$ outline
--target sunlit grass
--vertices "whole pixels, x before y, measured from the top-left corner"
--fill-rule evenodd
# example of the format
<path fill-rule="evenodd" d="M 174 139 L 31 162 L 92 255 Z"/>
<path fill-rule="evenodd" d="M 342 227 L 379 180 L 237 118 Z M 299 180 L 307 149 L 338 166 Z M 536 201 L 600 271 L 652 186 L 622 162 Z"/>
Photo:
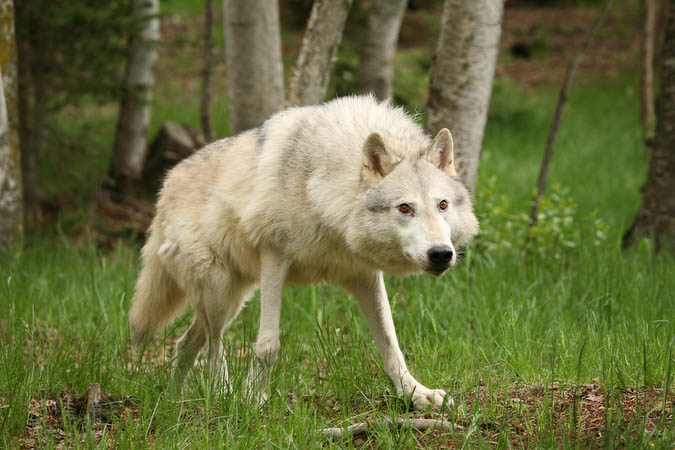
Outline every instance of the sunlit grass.
<path fill-rule="evenodd" d="M 593 210 L 611 226 L 610 238 L 598 248 L 583 239 L 561 260 L 518 256 L 506 251 L 484 252 L 470 246 L 456 270 L 440 279 L 428 277 L 386 278 L 399 338 L 411 371 L 424 384 L 452 392 L 458 404 L 444 415 L 466 427 L 449 437 L 375 427 L 368 442 L 383 447 L 435 446 L 449 440 L 457 445 L 508 447 L 517 436 L 506 418 L 520 403 L 505 407 L 498 395 L 517 386 L 578 386 L 598 380 L 607 391 L 606 446 L 667 447 L 675 438 L 670 422 L 649 430 L 638 417 L 626 424 L 616 402 L 625 387 L 649 386 L 672 389 L 675 265 L 672 255 L 655 253 L 648 243 L 624 252 L 618 246 L 620 234 L 638 207 L 640 186 L 646 167 L 638 135 L 637 100 L 631 79 L 580 85 L 570 99 L 550 180 L 567 188 L 578 205 L 578 218 Z M 286 288 L 282 316 L 282 351 L 273 375 L 270 401 L 261 409 L 254 408 L 241 394 L 240 386 L 251 357 L 251 346 L 257 332 L 258 302 L 254 298 L 224 337 L 233 389 L 227 396 L 214 391 L 202 369 L 189 374 L 182 398 L 166 390 L 175 340 L 189 324 L 189 312 L 166 330 L 145 351 L 146 362 L 130 349 L 126 316 L 138 268 L 138 248 L 122 243 L 113 250 L 97 249 L 93 241 L 76 244 L 57 231 L 30 239 L 0 257 L 0 443 L 8 448 L 20 445 L 16 439 L 35 418 L 29 417 L 31 399 L 47 400 L 67 389 L 79 394 L 93 381 L 118 398 L 132 395 L 138 418 L 115 416 L 102 438 L 93 424 L 66 423 L 63 428 L 72 447 L 106 446 L 108 436 L 116 448 L 255 447 L 339 448 L 353 446 L 353 441 L 326 442 L 314 432 L 319 427 L 344 425 L 369 418 L 408 415 L 406 401 L 395 396 L 356 304 L 334 285 Z M 494 95 L 480 178 L 497 177 L 498 194 L 509 197 L 513 209 L 527 212 L 555 100 L 555 91 L 527 92 L 501 80 Z M 544 397 L 544 403 L 531 413 L 540 419 L 527 431 L 537 436 L 534 446 L 577 447 L 573 418 L 554 423 L 555 397 Z M 157 98 L 155 125 L 165 117 L 194 124 L 197 104 L 185 105 L 168 93 Z M 55 447 L 61 438 L 42 430 L 44 448 Z M 491 441 L 489 429 L 503 430 L 497 442 Z M 662 402 L 654 408 L 673 408 Z"/>

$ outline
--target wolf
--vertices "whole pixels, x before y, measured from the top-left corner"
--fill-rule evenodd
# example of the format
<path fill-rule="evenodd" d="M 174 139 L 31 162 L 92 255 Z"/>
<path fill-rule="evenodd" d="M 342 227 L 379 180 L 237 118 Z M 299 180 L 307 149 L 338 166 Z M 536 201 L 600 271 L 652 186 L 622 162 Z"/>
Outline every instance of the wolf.
<path fill-rule="evenodd" d="M 209 144 L 170 170 L 160 191 L 155 215 L 142 251 L 142 265 L 130 311 L 130 326 L 135 342 L 143 342 L 190 304 L 195 318 L 177 343 L 173 377 L 179 385 L 203 347 L 208 347 L 207 363 L 212 374 L 226 385 L 228 375 L 221 337 L 259 284 L 261 293 L 260 326 L 254 349 L 254 363 L 246 378 L 247 390 L 263 402 L 266 398 L 267 379 L 280 351 L 280 315 L 284 285 L 336 282 L 356 299 L 384 362 L 384 368 L 399 395 L 406 394 L 416 408 L 439 408 L 450 400 L 443 390 L 426 388 L 409 371 L 399 347 L 382 274 L 404 275 L 423 272 L 439 277 L 457 262 L 457 249 L 478 233 L 479 224 L 474 214 L 470 194 L 458 178 L 454 163 L 452 135 L 444 128 L 431 140 L 404 110 L 370 96 L 342 97 L 321 105 L 290 108 L 276 114 L 256 128 Z"/>

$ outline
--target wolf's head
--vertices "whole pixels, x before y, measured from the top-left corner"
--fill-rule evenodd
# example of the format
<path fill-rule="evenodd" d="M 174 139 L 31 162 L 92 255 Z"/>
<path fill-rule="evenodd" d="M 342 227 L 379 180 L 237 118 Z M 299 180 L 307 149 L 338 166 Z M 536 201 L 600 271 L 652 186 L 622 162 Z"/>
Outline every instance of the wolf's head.
<path fill-rule="evenodd" d="M 472 210 L 471 196 L 462 183 L 458 181 L 453 158 L 453 143 L 451 135 L 446 128 L 439 132 L 430 145 L 419 148 L 402 156 L 388 147 L 380 134 L 374 133 L 369 136 L 363 147 L 363 199 L 350 229 L 349 244 L 361 255 L 382 270 L 393 273 L 410 273 L 422 270 L 438 276 L 456 263 L 456 250 L 478 233 L 479 224 Z"/>

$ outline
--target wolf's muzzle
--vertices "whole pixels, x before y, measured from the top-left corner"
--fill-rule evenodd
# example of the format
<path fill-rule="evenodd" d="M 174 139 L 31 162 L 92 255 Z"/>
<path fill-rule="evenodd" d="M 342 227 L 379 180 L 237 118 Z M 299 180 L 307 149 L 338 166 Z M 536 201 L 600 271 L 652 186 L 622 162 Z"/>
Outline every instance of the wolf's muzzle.
<path fill-rule="evenodd" d="M 448 269 L 454 255 L 452 247 L 447 246 L 433 246 L 427 253 L 430 265 L 427 269 L 428 272 L 439 275 Z"/>

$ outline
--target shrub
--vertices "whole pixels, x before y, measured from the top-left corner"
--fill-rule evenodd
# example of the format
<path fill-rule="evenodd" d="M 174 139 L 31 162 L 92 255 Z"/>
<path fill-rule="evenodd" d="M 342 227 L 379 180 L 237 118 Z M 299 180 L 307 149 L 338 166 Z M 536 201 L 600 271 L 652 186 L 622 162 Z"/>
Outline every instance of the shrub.
<path fill-rule="evenodd" d="M 562 261 L 583 242 L 587 246 L 599 247 L 606 244 L 609 232 L 609 225 L 599 218 L 596 211 L 582 217 L 578 216 L 576 202 L 567 189 L 558 184 L 553 185 L 549 193 L 542 197 L 537 221 L 533 223 L 525 212 L 512 211 L 508 196 L 498 193 L 496 177 L 493 177 L 484 183 L 479 183 L 477 194 L 477 212 L 481 225 L 481 232 L 474 245 L 475 249 L 480 252 L 511 252 L 522 257 L 533 257 L 537 259 L 551 259 Z"/>

